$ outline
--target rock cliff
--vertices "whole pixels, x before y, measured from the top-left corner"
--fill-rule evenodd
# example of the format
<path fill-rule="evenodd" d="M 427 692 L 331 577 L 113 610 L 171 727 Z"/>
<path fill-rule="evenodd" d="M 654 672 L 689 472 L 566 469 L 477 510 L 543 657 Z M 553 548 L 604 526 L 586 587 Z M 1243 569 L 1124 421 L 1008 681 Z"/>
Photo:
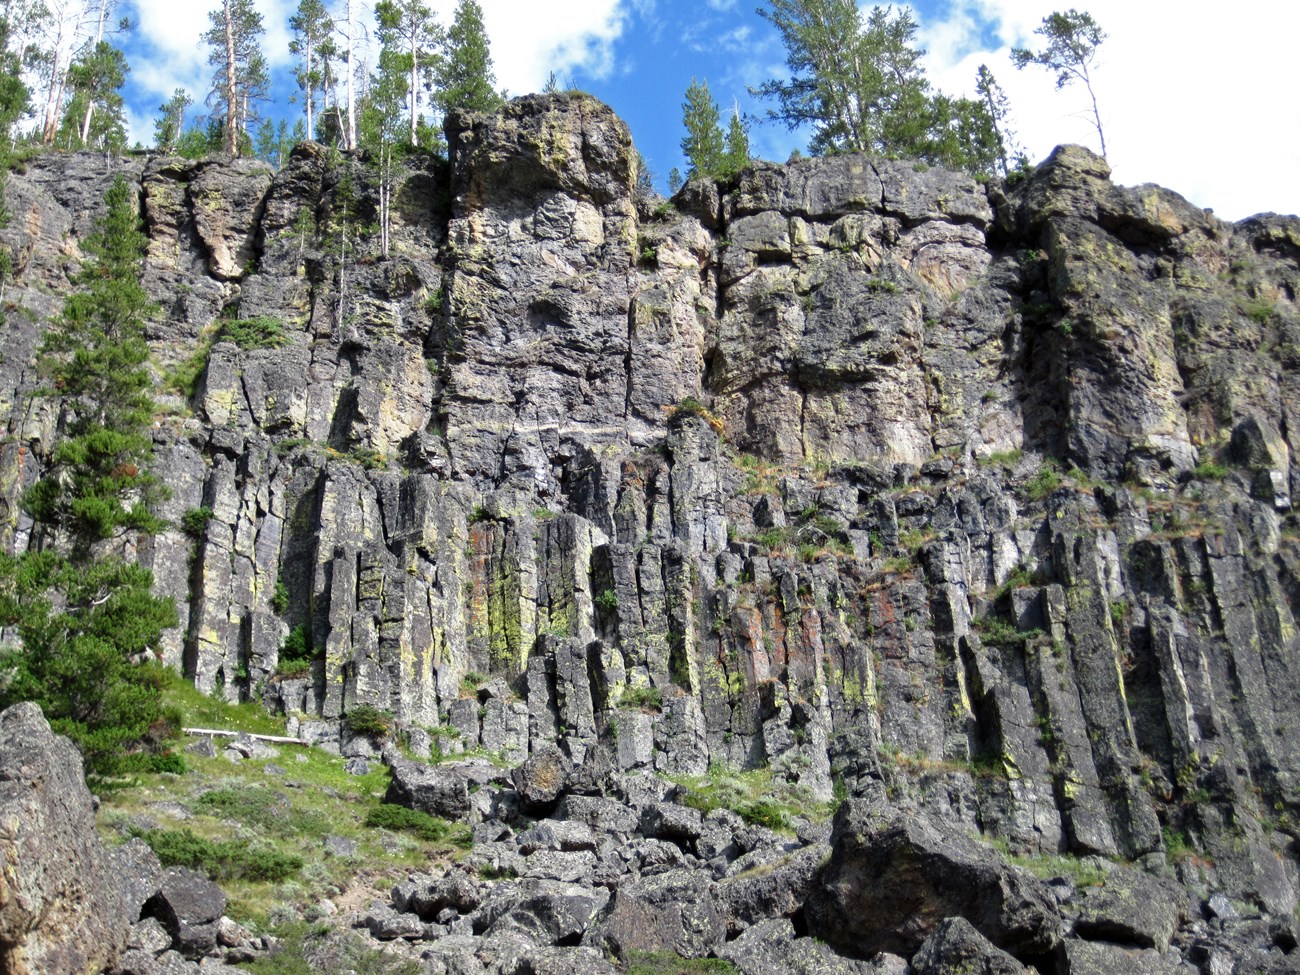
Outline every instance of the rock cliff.
<path fill-rule="evenodd" d="M 1300 530 L 1290 506 L 1300 433 L 1300 220 L 1265 215 L 1228 225 L 1159 186 L 1115 187 L 1103 159 L 1066 146 L 1012 187 L 910 163 L 849 156 L 755 165 L 728 184 L 690 183 L 670 202 L 638 196 L 632 139 L 610 110 L 585 95 L 517 98 L 498 114 L 448 120 L 449 164 L 411 164 L 398 177 L 386 255 L 373 228 L 381 213 L 365 162 L 304 144 L 279 174 L 256 163 L 47 155 L 9 179 L 6 243 L 17 257 L 0 378 L 0 535 L 17 550 L 32 538 L 19 502 L 60 432 L 57 402 L 31 397 L 41 321 L 57 309 L 109 179 L 123 171 L 137 184 L 150 242 L 144 281 L 164 311 L 151 326 L 163 406 L 154 434 L 175 528 L 137 546 L 184 621 L 157 652 L 207 692 L 267 701 L 313 740 L 338 741 L 340 717 L 361 703 L 387 711 L 445 752 L 483 751 L 517 764 L 553 748 L 574 767 L 600 751 L 620 770 L 702 774 L 712 765 L 770 768 L 780 787 L 815 801 L 846 793 L 875 810 L 881 802 L 1026 855 L 1067 853 L 1129 860 L 1205 896 L 1215 891 L 1287 920 L 1298 903 Z M 964 949 L 983 937 L 1033 962 L 1053 940 L 1001 940 L 964 911 L 941 935 Z M 299 626 L 316 658 L 307 677 L 276 674 L 283 639 Z M 231 341 L 229 321 L 278 322 L 282 344 Z M 916 936 L 862 934 L 863 942 L 915 953 L 931 925 Z M 197 538 L 180 529 L 185 511 L 211 509 Z M 829 879 L 817 911 L 838 917 Z"/>

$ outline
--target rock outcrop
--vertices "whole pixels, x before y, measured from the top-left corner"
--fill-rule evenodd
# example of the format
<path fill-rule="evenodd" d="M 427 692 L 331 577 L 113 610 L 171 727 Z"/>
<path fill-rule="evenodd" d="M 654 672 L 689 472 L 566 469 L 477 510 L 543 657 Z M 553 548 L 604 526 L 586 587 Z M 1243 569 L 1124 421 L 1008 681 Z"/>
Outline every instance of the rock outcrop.
<path fill-rule="evenodd" d="M 0 909 L 0 970 L 13 975 L 73 975 L 101 971 L 114 965 L 126 945 L 129 919 L 113 862 L 96 833 L 92 798 L 83 779 L 80 755 L 70 741 L 53 733 L 36 704 L 17 704 L 0 713 Z"/>
<path fill-rule="evenodd" d="M 899 829 L 998 839 L 1014 856 L 1129 860 L 1154 887 L 1148 913 L 1062 885 L 1065 957 L 1102 967 L 1166 950 L 1195 960 L 1283 950 L 1203 911 L 1213 894 L 1286 918 L 1297 905 L 1300 529 L 1291 506 L 1300 467 L 1300 222 L 1271 214 L 1228 225 L 1159 186 L 1115 187 L 1103 159 L 1065 146 L 1015 186 L 859 155 L 755 165 L 725 184 L 691 182 L 670 202 L 639 196 L 631 137 L 611 111 L 585 95 L 518 98 L 495 116 L 452 115 L 449 163 L 412 163 L 393 190 L 387 252 L 364 230 L 379 212 L 364 162 L 308 143 L 277 173 L 246 163 L 46 155 L 9 180 L 3 242 L 16 257 L 0 378 L 0 539 L 14 551 L 33 543 L 20 500 L 59 437 L 59 404 L 32 394 L 41 321 L 56 310 L 109 179 L 121 171 L 137 184 L 150 243 L 144 282 L 164 310 L 151 329 L 163 406 L 154 438 L 172 493 L 164 516 L 211 509 L 200 539 L 175 528 L 130 549 L 176 601 L 183 621 L 159 652 L 206 692 L 260 700 L 290 715 L 303 738 L 370 755 L 338 722 L 357 705 L 376 706 L 443 756 L 487 752 L 519 773 L 397 771 L 441 811 L 518 831 L 548 862 L 547 884 L 567 884 L 581 859 L 601 878 L 601 835 L 639 843 L 663 870 L 635 883 L 673 891 L 681 843 L 702 861 L 741 856 L 739 829 L 610 783 L 705 773 L 711 766 L 770 769 L 774 791 L 812 803 L 840 795 L 898 812 Z M 612 893 L 583 949 L 635 950 L 644 936 L 671 948 L 818 970 L 821 947 L 767 955 L 750 931 L 806 926 L 837 881 L 783 866 L 789 886 L 715 894 L 682 877 L 690 918 Z M 993 971 L 1041 961 L 1047 941 L 1022 941 L 945 901 L 904 939 L 881 936 L 880 949 L 920 952 L 934 971 L 968 960 Z M 222 335 L 227 318 L 279 321 L 283 345 L 245 349 Z M 307 676 L 277 673 L 283 639 L 298 628 L 315 657 Z M 569 894 L 547 887 L 561 928 L 575 915 Z M 464 947 L 459 930 L 438 943 L 450 966 Z"/>

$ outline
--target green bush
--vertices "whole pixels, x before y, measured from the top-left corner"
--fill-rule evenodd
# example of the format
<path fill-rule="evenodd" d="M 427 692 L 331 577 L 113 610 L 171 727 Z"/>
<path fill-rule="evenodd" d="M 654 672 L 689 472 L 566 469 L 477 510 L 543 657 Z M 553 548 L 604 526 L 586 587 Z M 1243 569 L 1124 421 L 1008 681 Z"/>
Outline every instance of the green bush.
<path fill-rule="evenodd" d="M 631 709 L 645 709 L 660 710 L 662 706 L 662 695 L 658 688 L 646 686 L 626 688 L 618 703 L 620 707 Z"/>
<path fill-rule="evenodd" d="M 314 657 L 310 639 L 305 625 L 300 624 L 291 629 L 280 648 L 278 660 L 277 672 L 284 676 L 298 676 L 310 670 Z"/>
<path fill-rule="evenodd" d="M 300 857 L 264 847 L 251 846 L 244 840 L 209 840 L 198 836 L 188 829 L 174 830 L 158 829 L 133 832 L 152 848 L 164 866 L 183 866 L 203 873 L 215 881 L 241 880 L 279 882 L 296 874 L 304 865 Z"/>
<path fill-rule="evenodd" d="M 346 722 L 352 733 L 376 736 L 383 736 L 388 734 L 391 725 L 392 717 L 389 713 L 369 705 L 359 705 L 348 710 L 346 714 Z"/>
<path fill-rule="evenodd" d="M 624 975 L 733 975 L 738 971 L 731 962 L 716 958 L 685 958 L 668 951 L 649 952 L 633 950 Z"/>
<path fill-rule="evenodd" d="M 290 596 L 287 587 L 282 579 L 277 579 L 275 589 L 271 599 L 271 605 L 273 610 L 277 613 L 282 614 L 288 608 Z"/>
<path fill-rule="evenodd" d="M 1216 481 L 1223 480 L 1229 473 L 1229 467 L 1210 460 L 1205 460 L 1197 464 L 1193 472 L 1196 479 L 1204 481 Z"/>
<path fill-rule="evenodd" d="M 181 517 L 181 527 L 184 533 L 194 539 L 201 539 L 206 533 L 207 526 L 213 517 L 213 511 L 208 505 L 189 509 Z"/>
<path fill-rule="evenodd" d="M 440 842 L 447 840 L 461 846 L 466 845 L 468 831 L 454 826 L 446 821 L 423 812 L 394 804 L 383 803 L 370 810 L 365 820 L 365 826 L 410 833 L 425 841 Z"/>
<path fill-rule="evenodd" d="M 603 612 L 609 614 L 613 613 L 618 609 L 619 603 L 617 594 L 613 590 L 607 589 L 596 596 L 594 601 L 596 606 Z"/>
<path fill-rule="evenodd" d="M 282 321 L 266 316 L 260 316 L 252 318 L 232 320 L 224 323 L 221 329 L 220 338 L 231 341 L 243 349 L 277 348 L 283 345 L 287 340 Z"/>
<path fill-rule="evenodd" d="M 1043 500 L 1055 491 L 1062 483 L 1062 478 L 1058 466 L 1055 461 L 1048 459 L 1043 461 L 1035 475 L 1026 485 L 1026 491 L 1029 497 L 1034 500 Z"/>

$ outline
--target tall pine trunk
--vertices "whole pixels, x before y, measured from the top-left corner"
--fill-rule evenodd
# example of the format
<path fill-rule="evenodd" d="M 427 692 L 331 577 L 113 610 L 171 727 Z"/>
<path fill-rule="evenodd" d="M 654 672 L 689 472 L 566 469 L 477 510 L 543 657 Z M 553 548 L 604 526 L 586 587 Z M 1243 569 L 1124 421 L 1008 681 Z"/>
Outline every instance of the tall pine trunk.
<path fill-rule="evenodd" d="M 226 90 L 227 112 L 226 152 L 233 157 L 238 155 L 239 140 L 238 135 L 238 113 L 239 105 L 237 88 L 233 22 L 231 7 L 231 0 L 224 0 L 226 51 Z"/>

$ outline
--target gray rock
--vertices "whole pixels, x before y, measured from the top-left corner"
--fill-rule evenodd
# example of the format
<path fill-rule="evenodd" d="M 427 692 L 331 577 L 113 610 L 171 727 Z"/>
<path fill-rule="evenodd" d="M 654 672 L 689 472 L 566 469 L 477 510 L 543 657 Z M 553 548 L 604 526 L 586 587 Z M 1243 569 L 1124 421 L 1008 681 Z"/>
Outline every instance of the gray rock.
<path fill-rule="evenodd" d="M 158 918 L 172 937 L 175 949 L 187 958 L 197 959 L 215 948 L 217 943 L 218 923 L 226 908 L 226 896 L 217 885 L 202 875 L 187 868 L 172 866 L 163 871 L 159 890 L 145 906 L 146 914 Z"/>
<path fill-rule="evenodd" d="M 391 766 L 392 778 L 383 800 L 447 819 L 458 820 L 465 818 L 470 808 L 468 785 L 466 778 L 460 772 L 444 766 L 430 766 L 402 759 Z"/>
<path fill-rule="evenodd" d="M 481 886 L 459 870 L 452 870 L 439 877 L 421 874 L 412 875 L 407 882 L 397 885 L 393 891 L 393 904 L 398 911 L 417 914 L 423 920 L 433 920 L 448 908 L 465 915 L 477 908 L 482 901 L 483 893 Z"/>
<path fill-rule="evenodd" d="M 1129 975 L 1138 971 L 1146 975 L 1190 975 L 1195 970 L 1183 965 L 1179 959 L 1150 949 L 1137 950 L 1116 945 L 1072 939 L 1067 939 L 1063 944 L 1069 972 L 1073 975 Z M 1265 969 L 1250 968 L 1251 973 Z"/>
<path fill-rule="evenodd" d="M 717 949 L 717 956 L 732 963 L 742 975 L 773 975 L 778 972 L 793 975 L 878 975 L 880 969 L 871 963 L 838 955 L 823 943 L 810 938 L 796 936 L 793 924 L 789 920 L 782 918 L 761 922 L 748 929 L 738 937 Z"/>
<path fill-rule="evenodd" d="M 1026 975 L 1028 970 L 1013 957 L 995 947 L 963 918 L 949 918 L 940 923 L 912 958 L 911 964 L 916 975 Z"/>
<path fill-rule="evenodd" d="M 764 920 L 792 917 L 802 910 L 818 879 L 818 875 L 831 853 L 829 846 L 811 846 L 792 854 L 787 854 L 764 865 L 731 876 L 717 885 L 718 900 L 726 916 L 729 931 L 734 933 Z"/>
<path fill-rule="evenodd" d="M 552 810 L 566 784 L 571 768 L 570 760 L 555 746 L 546 746 L 535 750 L 528 760 L 514 770 L 511 775 L 515 789 L 519 794 L 521 807 L 524 812 L 533 815 L 544 814 Z"/>
<path fill-rule="evenodd" d="M 345 771 L 350 775 L 359 776 L 368 774 L 370 770 L 369 762 L 365 758 L 359 757 L 354 757 L 348 759 L 344 766 Z"/>
<path fill-rule="evenodd" d="M 1071 905 L 1076 913 L 1074 929 L 1077 934 L 1086 939 L 1112 942 L 1163 951 L 1167 949 L 1182 917 L 1184 897 L 1176 887 L 1135 870 L 1116 864 L 1108 871 L 1104 885 L 1084 888 Z"/>
<path fill-rule="evenodd" d="M 352 840 L 345 837 L 333 835 L 328 835 L 322 841 L 323 849 L 327 855 L 335 857 L 349 857 L 355 855 L 357 851 L 357 844 Z"/>
<path fill-rule="evenodd" d="M 157 918 L 149 917 L 131 926 L 127 944 L 129 949 L 136 949 L 147 952 L 155 956 L 169 949 L 172 944 L 172 937 Z"/>
<path fill-rule="evenodd" d="M 537 949 L 530 953 L 519 970 L 518 975 L 615 975 L 617 970 L 601 953 L 594 949 L 585 947 L 547 947 Z"/>
<path fill-rule="evenodd" d="M 595 917 L 609 901 L 609 891 L 575 884 L 544 880 L 523 880 L 503 897 L 495 897 L 486 902 L 475 919 L 476 930 L 481 929 L 486 937 L 497 937 L 507 932 L 524 939 L 532 946 L 556 945 L 573 946 L 580 941 Z"/>
<path fill-rule="evenodd" d="M 136 837 L 111 852 L 114 872 L 123 901 L 127 917 L 133 921 L 139 919 L 145 904 L 161 889 L 162 867 L 156 853 L 142 840 Z"/>
<path fill-rule="evenodd" d="M 520 852 L 527 856 L 538 850 L 548 850 L 567 851 L 596 850 L 600 847 L 600 842 L 592 828 L 584 822 L 557 820 L 541 820 L 515 838 Z"/>
<path fill-rule="evenodd" d="M 1036 879 L 1009 866 L 994 851 L 926 815 L 905 812 L 853 798 L 841 807 L 835 818 L 831 857 L 805 907 L 810 933 L 836 948 L 862 956 L 883 950 L 909 955 L 948 917 L 963 917 L 998 947 L 1018 955 L 1039 956 L 1048 953 L 1058 943 L 1060 921 L 1056 906 Z"/>
<path fill-rule="evenodd" d="M 684 869 L 662 873 L 625 883 L 616 889 L 608 907 L 584 938 L 584 944 L 627 958 L 637 951 L 666 951 L 690 958 L 704 957 L 725 940 L 726 920 L 719 906 L 712 882 L 698 871 Z"/>
<path fill-rule="evenodd" d="M 91 796 L 83 779 L 81 757 L 68 739 L 53 734 L 38 705 L 24 702 L 0 712 L 0 861 L 5 865 L 0 890 L 0 967 L 16 975 L 66 975 L 111 967 L 126 944 L 130 920 L 111 857 L 96 834 Z M 138 891 L 131 876 L 128 889 L 133 901 Z"/>
<path fill-rule="evenodd" d="M 555 818 L 584 824 L 597 833 L 605 833 L 625 836 L 638 831 L 640 820 L 636 811 L 612 799 L 569 794 L 563 797 L 555 811 Z"/>

